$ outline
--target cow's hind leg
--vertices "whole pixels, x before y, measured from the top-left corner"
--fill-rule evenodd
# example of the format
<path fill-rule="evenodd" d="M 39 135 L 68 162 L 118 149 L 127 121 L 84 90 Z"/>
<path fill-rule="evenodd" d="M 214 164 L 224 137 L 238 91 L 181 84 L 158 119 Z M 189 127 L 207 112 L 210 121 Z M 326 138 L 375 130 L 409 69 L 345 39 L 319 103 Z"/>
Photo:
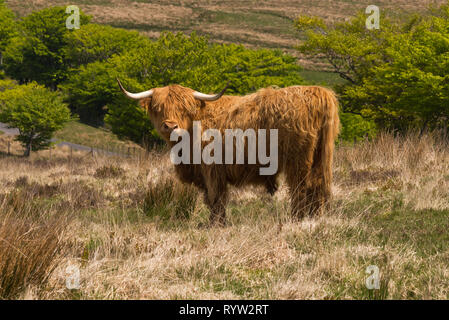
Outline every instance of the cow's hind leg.
<path fill-rule="evenodd" d="M 285 170 L 286 179 L 289 189 L 291 204 L 291 211 L 293 219 L 300 219 L 309 214 L 312 208 L 313 199 L 310 198 L 310 193 L 313 187 L 311 183 L 311 172 L 313 161 L 316 139 L 309 137 L 302 146 L 298 146 L 298 149 L 293 153 L 286 163 Z"/>
<path fill-rule="evenodd" d="M 309 215 L 321 214 L 327 202 L 330 197 L 331 193 L 330 185 L 326 185 L 325 181 L 330 181 L 330 179 L 325 179 L 325 175 L 331 175 L 331 172 L 326 172 L 324 168 L 323 161 L 327 160 L 322 158 L 322 148 L 321 137 L 317 144 L 314 154 L 313 163 L 311 168 L 310 177 L 310 184 L 307 190 L 307 197 L 310 204 Z"/>
<path fill-rule="evenodd" d="M 308 214 L 312 216 L 313 215 L 319 214 L 323 211 L 326 201 L 329 197 L 330 191 L 328 187 L 324 183 L 323 173 L 321 168 L 321 164 L 318 162 L 312 169 L 310 175 L 310 184 L 306 191 L 307 200 L 309 204 L 309 210 Z"/>
<path fill-rule="evenodd" d="M 305 172 L 301 172 L 296 171 L 294 177 L 292 171 L 289 176 L 288 172 L 286 178 L 289 189 L 291 210 L 292 218 L 299 220 L 306 216 L 309 211 L 308 203 L 307 198 L 307 190 L 306 185 L 307 181 L 307 177 Z"/>

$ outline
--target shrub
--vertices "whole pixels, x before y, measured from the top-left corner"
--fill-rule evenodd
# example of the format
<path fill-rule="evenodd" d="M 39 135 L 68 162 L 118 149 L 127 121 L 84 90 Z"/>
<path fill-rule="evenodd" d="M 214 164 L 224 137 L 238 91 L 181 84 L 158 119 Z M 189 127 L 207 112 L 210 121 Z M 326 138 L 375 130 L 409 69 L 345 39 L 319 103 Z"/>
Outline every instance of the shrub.
<path fill-rule="evenodd" d="M 24 217 L 22 213 L 14 216 L 3 213 L 0 217 L 0 299 L 16 299 L 25 290 L 27 285 L 33 285 L 41 287 L 45 285 L 54 269 L 56 267 L 55 260 L 60 250 L 59 236 L 65 226 L 64 220 L 60 218 L 53 218 L 45 222 L 36 222 L 30 217 Z"/>
<path fill-rule="evenodd" d="M 73 31 L 66 28 L 66 20 L 68 16 L 65 7 L 53 7 L 34 12 L 20 20 L 18 23 L 18 35 L 10 39 L 4 51 L 4 63 L 7 74 L 24 83 L 31 81 L 36 81 L 54 89 L 58 84 L 66 78 L 68 66 L 64 58 L 64 54 L 67 43 L 67 39 L 65 35 Z M 83 26 L 91 19 L 80 11 L 80 21 Z"/>
<path fill-rule="evenodd" d="M 0 92 L 0 106 L 3 107 L 0 113 L 0 121 L 7 123 L 8 125 L 19 129 L 19 134 L 16 139 L 25 147 L 25 156 L 29 156 L 32 150 L 36 151 L 48 148 L 51 144 L 50 140 L 54 132 L 62 128 L 64 124 L 70 120 L 70 111 L 62 101 L 62 99 L 58 94 L 34 83 L 26 85 L 14 87 L 13 89 Z"/>
<path fill-rule="evenodd" d="M 356 142 L 361 140 L 365 138 L 374 138 L 378 130 L 376 125 L 374 121 L 367 119 L 365 119 L 359 115 L 352 114 L 348 113 L 341 113 L 340 117 L 342 129 L 339 138 L 345 141 Z"/>
<path fill-rule="evenodd" d="M 347 21 L 327 26 L 323 19 L 303 16 L 297 19 L 296 26 L 305 35 L 305 40 L 298 49 L 312 58 L 322 57 L 339 76 L 348 81 L 336 87 L 344 112 L 350 112 L 375 121 L 380 127 L 404 132 L 411 128 L 419 128 L 423 131 L 428 128 L 447 128 L 449 121 L 449 87 L 447 77 L 449 70 L 448 56 L 449 50 L 448 32 L 449 28 L 449 5 L 444 5 L 429 15 L 417 15 L 399 20 L 383 16 L 381 30 L 368 30 L 365 25 L 366 15 L 362 13 Z"/>
<path fill-rule="evenodd" d="M 124 175 L 125 171 L 123 168 L 112 165 L 104 165 L 103 167 L 97 168 L 95 173 L 94 176 L 98 178 L 114 178 L 119 177 Z"/>
<path fill-rule="evenodd" d="M 143 208 L 145 214 L 151 217 L 157 217 L 163 220 L 178 219 L 189 219 L 191 215 L 195 210 L 198 196 L 198 191 L 194 186 L 179 183 L 171 179 L 163 179 L 151 185 L 146 192 Z"/>

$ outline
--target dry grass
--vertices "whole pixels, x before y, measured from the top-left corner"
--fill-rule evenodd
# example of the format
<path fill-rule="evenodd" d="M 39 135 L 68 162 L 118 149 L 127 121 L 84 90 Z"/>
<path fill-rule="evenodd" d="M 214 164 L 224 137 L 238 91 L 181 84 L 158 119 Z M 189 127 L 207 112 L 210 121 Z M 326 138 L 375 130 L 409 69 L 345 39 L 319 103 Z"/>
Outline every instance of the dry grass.
<path fill-rule="evenodd" d="M 385 134 L 372 142 L 363 142 L 354 146 L 339 146 L 335 159 L 334 203 L 325 215 L 296 222 L 291 221 L 287 212 L 286 188 L 283 184 L 273 199 L 258 189 L 233 190 L 228 211 L 229 225 L 224 228 L 203 228 L 208 220 L 207 211 L 196 191 L 187 186 L 179 186 L 173 179 L 173 170 L 165 153 L 154 153 L 141 161 L 96 157 L 83 158 L 83 154 L 75 153 L 71 162 L 67 160 L 67 151 L 55 150 L 50 161 L 46 151 L 35 154 L 31 159 L 4 157 L 0 163 L 0 181 L 3 191 L 0 221 L 0 239 L 7 239 L 14 247 L 0 245 L 0 261 L 10 256 L 7 269 L 14 265 L 20 266 L 22 276 L 11 286 L 15 289 L 6 295 L 4 284 L 11 279 L 0 262 L 3 296 L 42 299 L 185 299 L 228 298 L 273 299 L 420 298 L 449 299 L 449 235 L 449 146 L 433 135 L 397 137 Z M 366 267 L 377 264 L 381 273 L 381 290 L 370 291 L 365 288 Z M 81 281 L 79 291 L 66 289 L 67 267 L 74 265 L 81 269 Z M 37 276 L 30 274 L 34 264 L 42 266 Z M 25 261 L 17 248 L 30 258 Z"/>

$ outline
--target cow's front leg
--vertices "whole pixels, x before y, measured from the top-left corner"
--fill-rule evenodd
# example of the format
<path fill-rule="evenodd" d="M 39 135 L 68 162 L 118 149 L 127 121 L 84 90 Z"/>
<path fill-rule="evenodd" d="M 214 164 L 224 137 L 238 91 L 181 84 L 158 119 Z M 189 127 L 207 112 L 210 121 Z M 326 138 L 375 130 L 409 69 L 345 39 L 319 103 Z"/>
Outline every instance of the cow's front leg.
<path fill-rule="evenodd" d="M 219 178 L 215 178 L 207 177 L 210 179 L 206 179 L 205 194 L 205 202 L 210 210 L 210 224 L 224 226 L 226 223 L 226 207 L 228 199 L 227 183 Z"/>
<path fill-rule="evenodd" d="M 211 196 L 207 191 L 205 197 L 205 201 L 208 206 L 210 210 L 210 225 L 215 225 L 224 226 L 226 223 L 226 205 L 227 203 L 226 194 L 219 194 Z"/>

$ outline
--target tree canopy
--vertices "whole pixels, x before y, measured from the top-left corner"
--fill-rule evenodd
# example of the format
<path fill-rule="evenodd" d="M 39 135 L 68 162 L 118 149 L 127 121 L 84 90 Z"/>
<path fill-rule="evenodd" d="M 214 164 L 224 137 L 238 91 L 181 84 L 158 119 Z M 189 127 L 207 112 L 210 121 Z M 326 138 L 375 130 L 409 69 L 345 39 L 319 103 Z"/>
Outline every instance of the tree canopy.
<path fill-rule="evenodd" d="M 361 14 L 347 22 L 341 22 L 329 27 L 321 18 L 302 16 L 296 22 L 296 26 L 307 38 L 299 48 L 301 52 L 311 56 L 320 56 L 347 82 L 337 87 L 344 112 L 360 115 L 365 118 L 372 119 L 382 128 L 405 130 L 412 128 L 433 128 L 449 125 L 449 77 L 449 16 L 448 6 L 443 6 L 428 16 L 414 16 L 403 22 L 394 22 L 382 16 L 380 30 L 368 30 L 365 26 L 366 15 Z"/>
<path fill-rule="evenodd" d="M 68 66 L 64 58 L 64 54 L 67 44 L 67 34 L 74 31 L 66 28 L 66 20 L 68 17 L 64 7 L 53 7 L 34 12 L 17 22 L 17 27 L 19 31 L 17 35 L 9 40 L 4 53 L 4 61 L 7 74 L 23 83 L 35 81 L 49 87 L 56 88 L 57 85 L 66 78 Z M 91 19 L 80 11 L 80 20 L 82 25 L 87 23 Z"/>
<path fill-rule="evenodd" d="M 47 148 L 51 144 L 50 140 L 54 132 L 62 128 L 65 123 L 71 119 L 70 111 L 57 92 L 51 91 L 35 83 L 30 83 L 26 85 L 15 86 L 11 83 L 4 82 L 5 90 L 0 92 L 0 121 L 6 123 L 11 127 L 19 129 L 19 134 L 16 139 L 22 143 L 26 150 L 25 155 L 29 156 L 30 152 Z"/>
<path fill-rule="evenodd" d="M 10 41 L 13 37 L 17 36 L 17 28 L 14 13 L 4 4 L 4 0 L 0 0 L 0 70 L 3 66 L 3 54 L 6 47 Z"/>

